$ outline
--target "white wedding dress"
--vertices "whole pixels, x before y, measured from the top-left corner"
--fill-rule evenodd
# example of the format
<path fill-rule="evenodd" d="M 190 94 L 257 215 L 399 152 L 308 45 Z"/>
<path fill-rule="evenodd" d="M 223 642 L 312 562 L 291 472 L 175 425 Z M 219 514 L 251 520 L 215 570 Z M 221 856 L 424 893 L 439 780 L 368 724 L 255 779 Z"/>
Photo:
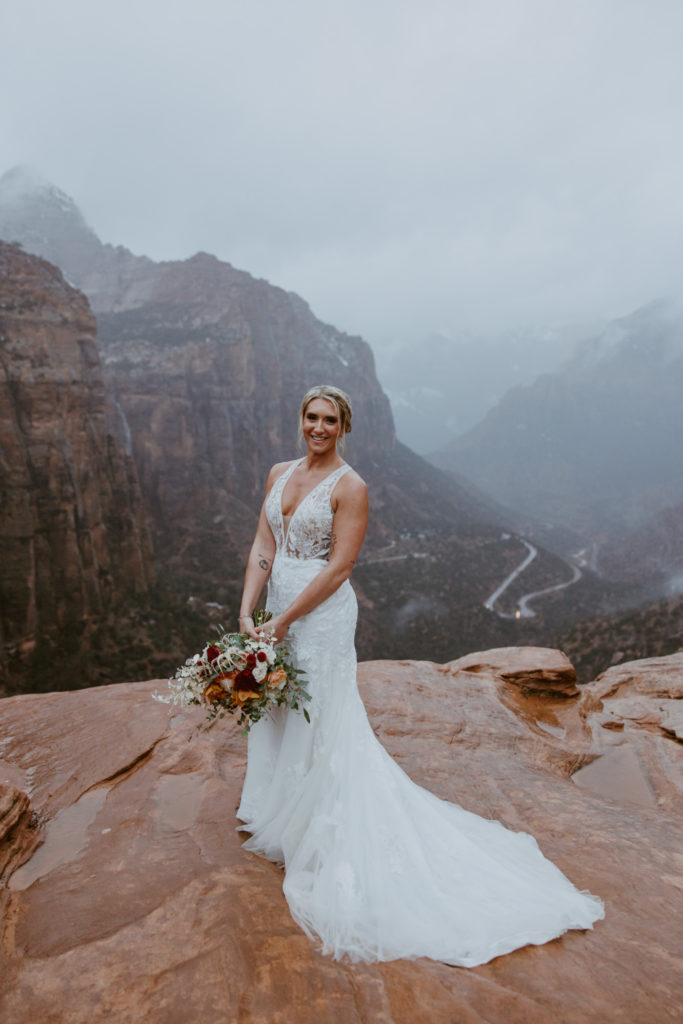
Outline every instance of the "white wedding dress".
<path fill-rule="evenodd" d="M 357 614 L 356 596 L 348 580 L 325 602 L 293 624 L 286 640 L 295 665 L 305 670 L 311 724 L 300 713 L 282 710 L 254 725 L 249 734 L 247 771 L 238 816 L 251 836 L 243 846 L 285 866 L 284 891 L 293 917 L 326 954 L 366 961 L 427 957 L 454 965 L 475 966 L 529 943 L 541 944 L 573 928 L 586 929 L 605 914 L 601 900 L 589 893 L 578 891 L 540 851 L 534 838 L 463 810 L 416 785 L 384 750 L 372 731 L 357 689 L 354 636 Z M 349 465 L 343 465 L 321 482 L 297 507 L 286 530 L 282 512 L 282 493 L 296 462 L 275 481 L 267 500 L 266 513 L 277 544 L 269 585 L 268 607 L 275 615 L 284 610 L 326 564 L 332 524 L 331 493 Z"/>

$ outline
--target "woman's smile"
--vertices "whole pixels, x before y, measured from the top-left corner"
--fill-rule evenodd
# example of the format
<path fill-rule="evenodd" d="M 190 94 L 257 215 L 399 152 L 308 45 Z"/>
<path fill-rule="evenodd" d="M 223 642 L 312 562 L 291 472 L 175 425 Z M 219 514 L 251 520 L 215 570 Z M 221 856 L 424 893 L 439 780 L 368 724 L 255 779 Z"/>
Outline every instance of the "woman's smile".
<path fill-rule="evenodd" d="M 318 451 L 322 448 L 335 447 L 340 433 L 340 425 L 338 416 L 333 404 L 323 398 L 318 398 L 311 401 L 306 409 L 302 426 L 304 437 L 308 445 Z"/>

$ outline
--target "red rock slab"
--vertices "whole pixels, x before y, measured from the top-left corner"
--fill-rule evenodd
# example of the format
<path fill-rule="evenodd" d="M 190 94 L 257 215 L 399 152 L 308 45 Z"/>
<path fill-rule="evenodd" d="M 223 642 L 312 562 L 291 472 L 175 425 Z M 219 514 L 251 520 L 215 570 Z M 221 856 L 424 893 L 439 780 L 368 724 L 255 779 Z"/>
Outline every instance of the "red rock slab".
<path fill-rule="evenodd" d="M 590 932 L 572 932 L 541 947 L 528 947 L 469 971 L 425 960 L 360 965 L 323 958 L 291 919 L 282 892 L 282 870 L 243 849 L 235 818 L 245 764 L 246 743 L 231 719 L 189 740 L 197 714 L 172 714 L 149 699 L 155 683 L 124 684 L 75 693 L 13 698 L 0 703 L 4 766 L 30 783 L 32 805 L 46 820 L 43 845 L 10 875 L 0 954 L 0 1020 L 5 1024 L 98 1024 L 106 1021 L 223 1024 L 320 1024 L 412 1024 L 423 1020 L 441 1024 L 645 1022 L 674 1019 L 683 995 L 679 924 L 673 909 L 683 886 L 683 834 L 680 819 L 659 808 L 629 807 L 578 788 L 566 775 L 572 758 L 584 757 L 569 735 L 531 728 L 529 714 L 502 700 L 507 684 L 493 672 L 474 673 L 422 662 L 372 662 L 360 666 L 361 690 L 377 735 L 415 781 L 468 808 L 534 834 L 542 848 L 575 883 L 604 897 L 608 916 Z"/>
<path fill-rule="evenodd" d="M 628 662 L 612 667 L 600 675 L 592 686 L 597 690 L 612 694 L 617 687 L 628 686 L 643 694 L 679 699 L 683 699 L 683 650 L 672 655 Z"/>
<path fill-rule="evenodd" d="M 576 671 L 567 657 L 559 650 L 535 647 L 508 647 L 488 651 L 471 653 L 450 663 L 451 667 L 473 673 L 492 672 L 499 676 L 507 682 L 518 686 L 526 691 L 565 697 L 572 697 L 578 695 Z"/>
<path fill-rule="evenodd" d="M 619 793 L 625 802 L 653 803 L 672 813 L 683 815 L 683 651 L 666 657 L 659 657 L 626 663 L 611 668 L 583 688 L 577 709 L 591 735 L 591 750 L 602 757 L 577 777 L 576 781 L 613 795 Z"/>
<path fill-rule="evenodd" d="M 30 803 L 27 795 L 10 785 L 0 783 L 0 880 L 11 875 L 13 871 L 31 856 L 39 842 L 39 835 L 31 814 Z"/>

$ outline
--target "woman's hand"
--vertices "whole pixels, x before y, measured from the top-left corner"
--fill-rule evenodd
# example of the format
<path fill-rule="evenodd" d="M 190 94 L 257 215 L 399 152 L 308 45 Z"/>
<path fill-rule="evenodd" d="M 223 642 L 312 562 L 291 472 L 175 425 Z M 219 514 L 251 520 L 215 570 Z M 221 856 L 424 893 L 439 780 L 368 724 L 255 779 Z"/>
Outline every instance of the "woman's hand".
<path fill-rule="evenodd" d="M 282 642 L 285 638 L 288 631 L 289 625 L 282 616 L 278 616 L 267 621 L 257 628 L 256 632 L 264 639 L 269 641 L 274 637 L 277 643 Z"/>
<path fill-rule="evenodd" d="M 247 616 L 239 616 L 238 631 L 242 633 L 246 633 L 249 637 L 255 640 L 259 640 L 259 634 L 256 629 L 251 615 Z"/>

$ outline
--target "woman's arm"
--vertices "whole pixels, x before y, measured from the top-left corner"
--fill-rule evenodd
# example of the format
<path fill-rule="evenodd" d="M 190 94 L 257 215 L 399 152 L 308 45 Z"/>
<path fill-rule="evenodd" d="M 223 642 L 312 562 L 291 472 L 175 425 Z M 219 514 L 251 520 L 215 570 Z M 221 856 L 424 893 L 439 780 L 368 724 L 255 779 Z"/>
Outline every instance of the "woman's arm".
<path fill-rule="evenodd" d="M 314 609 L 333 594 L 351 574 L 365 535 L 368 519 L 368 506 L 367 487 L 357 474 L 347 473 L 338 484 L 336 489 L 337 504 L 334 514 L 328 564 L 304 589 L 284 612 L 266 624 L 265 630 L 279 641 L 283 640 L 291 624 Z"/>
<path fill-rule="evenodd" d="M 255 639 L 258 638 L 252 618 L 252 612 L 265 584 L 269 578 L 276 549 L 276 542 L 266 516 L 264 499 L 260 514 L 257 529 L 248 560 L 244 581 L 239 620 L 239 630 L 246 633 Z M 272 468 L 269 474 L 266 487 L 266 499 L 273 484 L 288 465 L 278 464 Z"/>

